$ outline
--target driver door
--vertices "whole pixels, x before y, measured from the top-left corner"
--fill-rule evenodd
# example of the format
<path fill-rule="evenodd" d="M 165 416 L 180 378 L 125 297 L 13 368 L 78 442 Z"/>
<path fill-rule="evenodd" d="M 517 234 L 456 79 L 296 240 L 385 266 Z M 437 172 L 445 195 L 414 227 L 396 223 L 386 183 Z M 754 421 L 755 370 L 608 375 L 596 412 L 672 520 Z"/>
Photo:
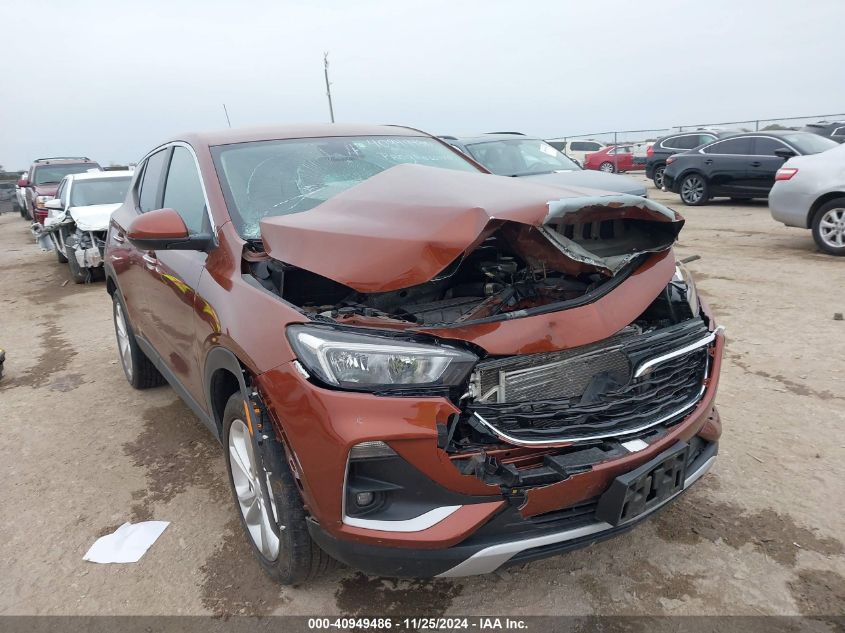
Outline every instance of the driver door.
<path fill-rule="evenodd" d="M 195 401 L 204 402 L 201 374 L 195 344 L 195 319 L 196 291 L 206 263 L 207 253 L 199 251 L 177 250 L 150 250 L 143 253 L 146 280 L 143 284 L 147 318 L 150 326 L 144 333 L 165 364 Z M 211 233 L 211 227 L 201 177 L 192 151 L 183 145 L 175 145 L 171 149 L 165 163 L 157 208 L 171 208 L 179 213 L 190 233 Z"/>

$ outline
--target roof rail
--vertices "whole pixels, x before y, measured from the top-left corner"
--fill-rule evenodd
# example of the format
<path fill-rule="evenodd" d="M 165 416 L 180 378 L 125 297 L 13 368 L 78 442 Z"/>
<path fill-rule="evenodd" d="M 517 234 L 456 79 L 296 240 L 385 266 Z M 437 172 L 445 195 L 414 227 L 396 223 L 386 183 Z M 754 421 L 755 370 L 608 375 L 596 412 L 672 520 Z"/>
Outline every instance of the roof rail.
<path fill-rule="evenodd" d="M 37 158 L 33 162 L 45 161 L 50 160 L 78 160 L 91 161 L 91 159 L 87 157 L 83 157 L 73 156 L 74 157 L 66 156 L 59 156 L 55 157 L 51 157 Z"/>
<path fill-rule="evenodd" d="M 520 132 L 512 131 L 503 131 L 499 132 L 488 132 L 484 134 L 496 135 L 494 134 L 510 135 L 514 135 L 525 136 L 525 134 Z"/>
<path fill-rule="evenodd" d="M 458 140 L 457 137 L 449 135 L 440 135 L 439 138 L 447 140 Z"/>

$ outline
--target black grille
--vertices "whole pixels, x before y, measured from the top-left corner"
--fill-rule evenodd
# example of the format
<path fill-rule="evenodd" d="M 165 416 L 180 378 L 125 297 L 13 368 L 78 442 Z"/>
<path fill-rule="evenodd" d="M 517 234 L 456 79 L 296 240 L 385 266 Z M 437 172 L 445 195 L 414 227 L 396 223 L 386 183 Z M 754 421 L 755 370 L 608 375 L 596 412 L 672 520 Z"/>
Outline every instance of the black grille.
<path fill-rule="evenodd" d="M 621 435 L 659 423 L 670 424 L 680 419 L 701 397 L 708 364 L 708 347 L 700 347 L 689 352 L 654 365 L 652 369 L 639 378 L 632 378 L 630 374 L 622 379 L 606 372 L 594 374 L 581 395 L 565 398 L 549 398 L 515 402 L 475 402 L 467 406 L 467 412 L 478 415 L 500 432 L 522 441 L 551 441 L 563 439 L 581 439 Z M 621 344 L 616 340 L 609 347 L 613 354 L 624 353 L 633 369 L 644 361 L 682 348 L 707 336 L 709 332 L 700 320 L 694 321 L 630 338 Z M 556 392 L 553 384 L 548 391 Z"/>

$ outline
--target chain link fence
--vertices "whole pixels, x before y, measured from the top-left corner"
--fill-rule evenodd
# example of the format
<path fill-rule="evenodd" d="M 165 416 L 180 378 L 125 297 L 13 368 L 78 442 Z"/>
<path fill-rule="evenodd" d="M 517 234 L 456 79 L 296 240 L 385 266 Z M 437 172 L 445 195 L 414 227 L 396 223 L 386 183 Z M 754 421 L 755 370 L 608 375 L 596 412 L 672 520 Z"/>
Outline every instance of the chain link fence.
<path fill-rule="evenodd" d="M 792 130 L 797 130 L 810 123 L 828 123 L 845 120 L 845 113 L 813 115 L 798 117 L 788 117 L 739 121 L 716 122 L 676 126 L 671 128 L 680 132 L 701 129 L 735 129 L 739 131 Z"/>
<path fill-rule="evenodd" d="M 663 128 L 658 128 L 631 130 L 617 130 L 550 137 L 545 138 L 549 142 L 565 144 L 568 149 L 574 145 L 575 153 L 580 140 L 597 143 L 603 146 L 615 146 L 623 148 L 634 155 L 633 168 L 636 169 L 644 166 L 645 158 L 649 145 L 659 138 L 677 132 L 694 131 L 699 129 L 732 130 L 739 132 L 774 130 L 798 130 L 810 123 L 831 123 L 837 121 L 845 121 L 845 113 L 812 115 L 796 117 L 788 117 L 715 122 L 679 125 Z M 619 158 L 615 158 L 616 154 L 609 154 L 608 160 L 614 163 L 615 170 L 619 171 Z M 593 146 L 591 151 L 599 151 Z"/>

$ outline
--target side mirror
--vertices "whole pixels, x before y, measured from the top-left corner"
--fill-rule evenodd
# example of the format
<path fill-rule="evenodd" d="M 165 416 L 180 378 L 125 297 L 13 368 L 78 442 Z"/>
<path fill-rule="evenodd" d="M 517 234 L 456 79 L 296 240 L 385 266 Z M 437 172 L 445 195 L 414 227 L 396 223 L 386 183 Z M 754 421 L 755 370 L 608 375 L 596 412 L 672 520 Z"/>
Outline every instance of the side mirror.
<path fill-rule="evenodd" d="M 787 160 L 792 157 L 796 156 L 796 154 L 793 150 L 786 148 L 779 148 L 774 151 L 774 155 L 775 155 L 785 160 Z"/>
<path fill-rule="evenodd" d="M 54 198 L 54 199 L 47 201 L 44 206 L 48 209 L 59 211 L 63 211 L 63 204 L 59 198 Z"/>
<path fill-rule="evenodd" d="M 212 236 L 208 234 L 190 234 L 182 218 L 174 209 L 164 208 L 151 211 L 138 216 L 129 223 L 126 235 L 129 240 L 141 250 L 189 250 L 204 251 L 212 242 Z"/>
<path fill-rule="evenodd" d="M 21 177 L 17 182 L 17 186 L 23 188 L 27 187 L 29 186 L 29 182 L 27 178 L 25 177 Z"/>

